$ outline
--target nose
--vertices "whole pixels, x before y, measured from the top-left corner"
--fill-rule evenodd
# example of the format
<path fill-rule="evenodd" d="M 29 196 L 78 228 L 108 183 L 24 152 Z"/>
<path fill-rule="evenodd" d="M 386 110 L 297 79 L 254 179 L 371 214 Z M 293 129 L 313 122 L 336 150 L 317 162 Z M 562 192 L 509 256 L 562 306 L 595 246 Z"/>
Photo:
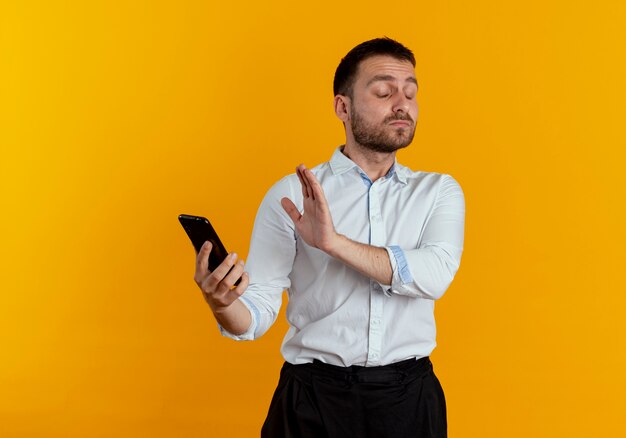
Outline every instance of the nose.
<path fill-rule="evenodd" d="M 392 111 L 397 117 L 399 116 L 408 117 L 416 122 L 419 110 L 416 100 L 414 99 L 407 98 L 403 93 L 399 93 L 394 102 L 393 101 Z"/>
<path fill-rule="evenodd" d="M 394 104 L 392 110 L 395 113 L 400 112 L 405 113 L 405 114 L 409 112 L 410 103 L 410 99 L 407 98 L 404 94 L 405 93 L 398 93 L 398 96 L 394 102 Z"/>

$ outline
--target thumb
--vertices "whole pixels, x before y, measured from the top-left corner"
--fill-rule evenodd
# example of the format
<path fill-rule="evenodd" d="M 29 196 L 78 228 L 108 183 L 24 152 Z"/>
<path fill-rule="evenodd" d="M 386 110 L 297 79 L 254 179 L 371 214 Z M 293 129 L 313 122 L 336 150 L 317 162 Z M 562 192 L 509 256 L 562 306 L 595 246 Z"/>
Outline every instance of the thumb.
<path fill-rule="evenodd" d="M 293 202 L 289 199 L 285 197 L 281 199 L 281 204 L 283 208 L 295 224 L 296 223 L 300 220 L 301 216 L 301 215 Z"/>

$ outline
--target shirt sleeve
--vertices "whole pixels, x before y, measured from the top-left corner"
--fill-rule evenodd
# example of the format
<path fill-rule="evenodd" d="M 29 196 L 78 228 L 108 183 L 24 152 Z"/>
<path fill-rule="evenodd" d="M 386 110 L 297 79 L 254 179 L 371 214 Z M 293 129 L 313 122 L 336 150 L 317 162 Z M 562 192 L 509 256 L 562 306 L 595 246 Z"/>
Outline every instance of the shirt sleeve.
<path fill-rule="evenodd" d="M 296 250 L 296 240 L 294 224 L 282 207 L 280 200 L 286 196 L 295 202 L 295 197 L 290 175 L 277 182 L 266 194 L 259 208 L 255 219 L 248 256 L 244 270 L 249 274 L 250 281 L 247 289 L 239 299 L 248 308 L 252 317 L 251 325 L 245 333 L 238 335 L 233 335 L 220 326 L 219 329 L 224 336 L 237 340 L 253 340 L 263 335 L 275 321 L 281 306 L 283 291 L 291 286 L 289 275 L 292 269 Z"/>
<path fill-rule="evenodd" d="M 441 297 L 450 285 L 459 268 L 464 242 L 465 201 L 463 192 L 457 181 L 449 175 L 443 175 L 437 198 L 431 215 L 427 221 L 420 246 L 416 249 L 402 249 L 398 246 L 390 246 L 385 248 L 389 255 L 393 273 L 391 286 L 382 287 L 387 295 L 396 294 L 435 300 Z"/>

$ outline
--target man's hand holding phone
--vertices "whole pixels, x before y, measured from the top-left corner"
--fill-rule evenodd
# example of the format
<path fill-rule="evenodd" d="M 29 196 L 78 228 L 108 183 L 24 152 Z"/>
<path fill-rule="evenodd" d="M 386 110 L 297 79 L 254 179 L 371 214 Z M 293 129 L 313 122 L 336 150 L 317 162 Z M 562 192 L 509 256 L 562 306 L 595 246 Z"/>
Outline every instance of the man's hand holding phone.
<path fill-rule="evenodd" d="M 251 324 L 251 316 L 249 311 L 238 299 L 245 291 L 249 283 L 249 276 L 244 270 L 244 260 L 237 261 L 237 253 L 230 253 L 212 273 L 208 268 L 209 256 L 213 247 L 210 241 L 206 241 L 197 254 L 194 280 L 201 290 L 206 301 L 209 305 L 218 322 L 228 331 L 234 334 L 244 333 Z M 235 282 L 240 279 L 238 285 L 234 288 Z"/>

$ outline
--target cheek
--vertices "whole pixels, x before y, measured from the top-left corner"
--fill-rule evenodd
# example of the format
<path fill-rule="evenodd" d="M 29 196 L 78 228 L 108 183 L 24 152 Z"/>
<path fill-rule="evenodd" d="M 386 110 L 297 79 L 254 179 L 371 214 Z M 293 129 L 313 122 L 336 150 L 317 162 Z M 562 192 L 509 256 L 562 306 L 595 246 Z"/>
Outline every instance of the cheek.
<path fill-rule="evenodd" d="M 388 101 L 384 101 L 374 98 L 363 98 L 357 102 L 355 108 L 362 120 L 371 125 L 381 124 L 383 121 L 393 113 L 391 105 Z M 414 110 L 416 116 L 417 107 L 415 106 Z"/>
<path fill-rule="evenodd" d="M 387 114 L 383 111 L 370 105 L 367 109 L 362 108 L 357 112 L 362 120 L 369 124 L 374 124 L 379 122 L 385 118 Z"/>
<path fill-rule="evenodd" d="M 381 104 L 381 102 L 376 102 L 370 106 L 367 112 L 368 116 L 370 120 L 379 122 L 390 116 L 393 112 L 393 111 L 390 105 Z"/>

